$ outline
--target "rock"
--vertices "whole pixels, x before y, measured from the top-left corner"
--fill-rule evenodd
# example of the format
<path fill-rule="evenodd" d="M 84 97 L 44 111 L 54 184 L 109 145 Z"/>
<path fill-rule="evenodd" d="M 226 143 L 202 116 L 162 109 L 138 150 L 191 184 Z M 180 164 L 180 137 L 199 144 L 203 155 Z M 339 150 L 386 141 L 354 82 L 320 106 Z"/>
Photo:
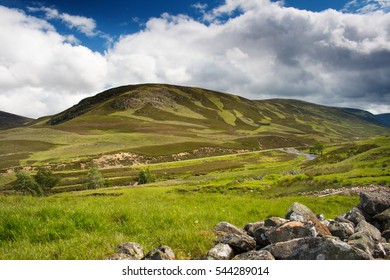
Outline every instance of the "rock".
<path fill-rule="evenodd" d="M 375 243 L 373 239 L 370 236 L 363 232 L 358 232 L 352 235 L 351 235 L 348 241 L 348 244 L 354 247 L 364 251 L 369 254 L 372 255 L 374 254 L 375 247 Z"/>
<path fill-rule="evenodd" d="M 256 246 L 256 242 L 253 237 L 252 237 L 247 234 L 246 233 L 242 234 L 229 233 L 229 234 L 222 236 L 217 237 L 218 242 L 222 243 L 227 244 L 234 250 L 235 254 L 239 254 L 245 252 L 253 250 Z"/>
<path fill-rule="evenodd" d="M 254 236 L 254 232 L 259 228 L 264 226 L 264 221 L 260 221 L 258 222 L 246 224 L 244 229 L 247 233 L 249 235 L 253 237 Z"/>
<path fill-rule="evenodd" d="M 373 193 L 375 192 L 360 193 L 360 204 L 359 206 L 366 212 L 372 216 L 373 216 L 382 212 L 390 208 L 390 193 L 389 193 L 381 191 Z"/>
<path fill-rule="evenodd" d="M 120 253 L 123 253 L 132 257 L 133 257 L 134 260 L 141 260 L 144 256 L 144 252 L 143 248 L 140 244 L 133 242 L 127 242 L 119 245 L 118 246 L 118 250 L 116 250 Z"/>
<path fill-rule="evenodd" d="M 317 214 L 316 216 L 320 222 L 324 221 L 324 215 L 320 213 L 321 214 Z"/>
<path fill-rule="evenodd" d="M 205 257 L 209 260 L 229 260 L 233 258 L 234 257 L 234 253 L 232 248 L 227 244 L 222 243 L 218 243 L 207 253 L 207 257 Z"/>
<path fill-rule="evenodd" d="M 262 249 L 269 251 L 276 259 L 291 260 L 364 260 L 371 259 L 371 256 L 365 252 L 335 238 L 329 237 L 311 237 L 307 238 L 303 238 L 290 240 L 285 242 L 281 242 L 269 245 Z"/>
<path fill-rule="evenodd" d="M 307 227 L 301 222 L 294 221 L 290 221 L 280 226 L 275 228 L 274 230 L 270 232 L 268 238 L 271 244 L 279 242 L 282 242 L 297 238 L 308 237 L 315 237 L 309 227 Z"/>
<path fill-rule="evenodd" d="M 342 240 L 347 240 L 355 231 L 352 223 L 348 223 L 335 221 L 333 221 L 329 223 L 328 228 L 332 235 L 338 237 Z"/>
<path fill-rule="evenodd" d="M 365 217 L 363 213 L 359 208 L 355 207 L 350 210 L 350 211 L 343 215 L 343 219 L 344 218 L 350 221 L 356 225 L 360 222 L 362 221 L 366 221 Z"/>
<path fill-rule="evenodd" d="M 287 222 L 288 222 L 288 220 L 278 217 L 272 217 L 270 218 L 269 218 L 264 221 L 264 225 L 267 226 L 278 226 L 283 224 Z"/>
<path fill-rule="evenodd" d="M 390 229 L 390 208 L 374 216 L 373 219 L 375 221 L 379 224 L 379 228 L 383 231 L 385 231 Z"/>
<path fill-rule="evenodd" d="M 272 232 L 275 228 L 276 227 L 271 227 L 261 226 L 263 227 L 258 227 L 254 233 L 253 237 L 255 240 L 257 245 L 261 248 L 270 244 L 269 237 L 270 232 Z"/>
<path fill-rule="evenodd" d="M 237 255 L 232 259 L 234 260 L 275 260 L 275 259 L 269 251 L 264 250 L 254 251 L 255 250 L 251 251 Z"/>
<path fill-rule="evenodd" d="M 377 228 L 370 224 L 365 221 L 362 221 L 356 226 L 355 231 L 356 232 L 362 232 L 376 241 L 380 241 L 382 240 L 381 233 Z"/>
<path fill-rule="evenodd" d="M 116 253 L 107 259 L 109 260 L 141 260 L 144 256 L 144 252 L 143 248 L 140 244 L 132 242 L 128 242 L 118 245 L 117 249 L 117 253 Z"/>
<path fill-rule="evenodd" d="M 390 261 L 390 243 L 381 243 L 379 244 L 383 247 L 382 248 L 384 251 L 385 252 L 384 259 L 389 259 Z"/>
<path fill-rule="evenodd" d="M 385 240 L 386 239 L 387 242 L 390 242 L 390 229 L 388 230 L 386 230 L 382 232 L 382 236 Z"/>
<path fill-rule="evenodd" d="M 175 256 L 173 251 L 172 250 L 172 249 L 167 246 L 163 245 L 164 246 L 160 246 L 151 251 L 147 253 L 143 259 L 144 260 L 175 260 Z"/>
<path fill-rule="evenodd" d="M 318 234 L 324 236 L 331 236 L 331 234 L 327 227 L 322 224 L 321 223 L 312 211 L 307 207 L 306 206 L 296 202 L 295 201 L 286 214 L 285 218 L 293 221 L 308 222 L 310 222 L 309 221 L 313 223 Z"/>
<path fill-rule="evenodd" d="M 227 222 L 219 222 L 215 227 L 215 231 L 217 235 L 224 235 L 232 233 L 242 235 L 240 234 L 245 234 L 244 230 L 243 230 L 239 228 L 234 225 Z"/>

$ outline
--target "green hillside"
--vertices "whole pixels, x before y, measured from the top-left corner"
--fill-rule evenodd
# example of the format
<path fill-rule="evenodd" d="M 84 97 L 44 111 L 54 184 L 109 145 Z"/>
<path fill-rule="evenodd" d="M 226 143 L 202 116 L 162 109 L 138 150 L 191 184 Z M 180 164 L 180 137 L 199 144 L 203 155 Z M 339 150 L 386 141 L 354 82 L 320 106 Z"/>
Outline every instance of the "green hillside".
<path fill-rule="evenodd" d="M 111 89 L 84 100 L 65 111 L 51 117 L 44 117 L 35 121 L 27 127 L 15 128 L 0 132 L 0 169 L 5 169 L 16 166 L 47 165 L 78 167 L 83 164 L 89 164 L 105 155 L 115 155 L 119 153 L 128 153 L 128 163 L 135 154 L 146 156 L 155 161 L 157 156 L 164 161 L 170 161 L 172 155 L 190 151 L 192 158 L 221 154 L 228 154 L 243 151 L 263 150 L 285 147 L 306 147 L 317 141 L 328 143 L 342 142 L 389 134 L 389 129 L 342 109 L 327 107 L 295 100 L 273 100 L 253 101 L 238 96 L 203 89 L 168 85 L 147 84 L 127 86 Z M 198 152 L 203 149 L 208 152 Z"/>

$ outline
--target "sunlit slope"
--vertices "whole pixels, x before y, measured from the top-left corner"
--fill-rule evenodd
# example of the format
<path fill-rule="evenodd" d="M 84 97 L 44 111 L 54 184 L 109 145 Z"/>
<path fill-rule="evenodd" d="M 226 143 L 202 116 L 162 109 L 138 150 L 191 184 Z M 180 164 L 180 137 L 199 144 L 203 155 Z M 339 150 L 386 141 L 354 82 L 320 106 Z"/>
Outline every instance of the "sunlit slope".
<path fill-rule="evenodd" d="M 65 111 L 50 117 L 43 117 L 27 127 L 11 129 L 0 132 L 0 148 L 1 168 L 18 165 L 41 164 L 55 164 L 86 161 L 98 158 L 106 154 L 114 154 L 123 152 L 157 156 L 170 155 L 210 147 L 217 150 L 220 154 L 243 150 L 256 150 L 286 147 L 297 147 L 311 145 L 314 141 L 329 142 L 341 142 L 374 136 L 390 134 L 389 129 L 355 114 L 336 108 L 328 107 L 295 100 L 273 100 L 253 101 L 234 95 L 197 88 L 155 84 L 125 86 L 108 90 L 86 99 Z"/>

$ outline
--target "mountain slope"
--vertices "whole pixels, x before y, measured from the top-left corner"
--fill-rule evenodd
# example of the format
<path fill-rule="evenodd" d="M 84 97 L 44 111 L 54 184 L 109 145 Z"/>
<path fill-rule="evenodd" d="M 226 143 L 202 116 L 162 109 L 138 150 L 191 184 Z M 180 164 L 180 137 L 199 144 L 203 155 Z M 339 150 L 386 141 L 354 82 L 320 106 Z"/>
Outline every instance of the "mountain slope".
<path fill-rule="evenodd" d="M 385 126 L 390 127 L 390 113 L 386 113 L 388 114 L 383 114 L 375 115 L 375 117 L 376 121 L 384 125 Z"/>
<path fill-rule="evenodd" d="M 18 146 L 20 164 L 50 164 L 79 166 L 92 162 L 120 162 L 125 166 L 131 163 L 165 161 L 250 150 L 260 150 L 287 147 L 302 147 L 310 145 L 317 141 L 326 143 L 343 142 L 369 137 L 390 134 L 390 130 L 363 117 L 338 108 L 328 107 L 295 100 L 285 100 L 279 99 L 256 101 L 229 94 L 198 88 L 156 84 L 125 86 L 108 90 L 83 100 L 67 110 L 56 115 L 39 119 L 27 127 L 12 129 L 0 134 L 0 156 L 6 155 L 15 159 L 15 142 Z M 11 164 L 5 159 L 0 166 L 7 167 Z"/>
<path fill-rule="evenodd" d="M 32 119 L 25 117 L 1 111 L 0 112 L 0 129 L 9 128 L 14 127 L 21 126 L 31 121 L 32 121 Z"/>

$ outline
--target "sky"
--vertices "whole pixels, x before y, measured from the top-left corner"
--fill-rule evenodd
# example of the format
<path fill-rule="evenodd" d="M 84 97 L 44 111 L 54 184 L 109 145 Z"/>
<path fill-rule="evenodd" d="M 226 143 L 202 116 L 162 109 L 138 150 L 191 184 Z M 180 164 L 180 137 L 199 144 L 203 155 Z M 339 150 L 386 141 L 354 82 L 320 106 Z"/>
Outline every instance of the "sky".
<path fill-rule="evenodd" d="M 367 110 L 375 114 L 390 112 L 390 0 L 287 0 L 281 1 L 259 0 L 133 0 L 89 1 L 79 0 L 55 1 L 0 0 L 0 110 L 34 118 L 57 113 L 77 103 L 82 99 L 112 87 L 130 84 L 149 83 L 164 83 L 205 88 L 239 95 L 251 99 L 287 98 L 298 99 L 330 106 L 349 107 Z"/>

